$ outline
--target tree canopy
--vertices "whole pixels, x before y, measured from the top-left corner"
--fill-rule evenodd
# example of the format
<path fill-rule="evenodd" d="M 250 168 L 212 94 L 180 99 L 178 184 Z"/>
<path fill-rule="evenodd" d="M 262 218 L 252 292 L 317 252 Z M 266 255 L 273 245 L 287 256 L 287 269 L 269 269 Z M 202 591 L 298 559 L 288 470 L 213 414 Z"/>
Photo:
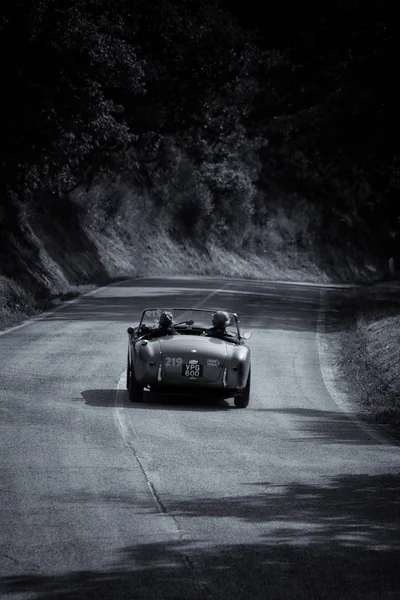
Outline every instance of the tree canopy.
<path fill-rule="evenodd" d="M 145 186 L 157 207 L 164 209 L 168 222 L 203 238 L 211 232 L 250 232 L 265 225 L 276 201 L 273 190 L 280 190 L 289 206 L 304 197 L 313 208 L 315 219 L 309 222 L 315 237 L 323 226 L 331 229 L 334 235 L 353 236 L 366 230 L 383 244 L 388 229 L 399 231 L 399 159 L 396 145 L 399 90 L 396 79 L 399 50 L 396 22 L 388 4 L 334 1 L 328 6 L 303 7 L 284 0 L 268 8 L 268 19 L 262 19 L 256 2 L 237 9 L 226 2 L 199 0 L 117 0 L 111 4 L 103 0 L 18 0 L 3 7 L 0 19 L 0 45 L 5 60 L 3 106 L 1 117 L 0 177 L 3 197 L 11 191 L 23 200 L 45 203 L 48 193 L 61 197 L 78 185 L 88 186 L 98 176 L 121 174 L 133 185 Z"/>

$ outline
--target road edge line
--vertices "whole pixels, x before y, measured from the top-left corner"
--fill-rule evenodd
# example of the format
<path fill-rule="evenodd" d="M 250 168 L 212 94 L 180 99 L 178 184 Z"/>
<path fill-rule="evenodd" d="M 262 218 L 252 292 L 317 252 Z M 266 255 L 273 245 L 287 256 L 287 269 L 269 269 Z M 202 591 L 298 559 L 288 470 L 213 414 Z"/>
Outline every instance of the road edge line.
<path fill-rule="evenodd" d="M 181 540 L 181 533 L 173 516 L 169 514 L 159 497 L 155 488 L 148 474 L 142 458 L 139 455 L 136 449 L 129 439 L 132 437 L 131 432 L 140 444 L 140 437 L 133 424 L 127 425 L 122 417 L 125 408 L 124 404 L 120 399 L 122 393 L 126 391 L 125 385 L 126 375 L 125 369 L 120 375 L 115 392 L 114 408 L 116 413 L 116 420 L 124 443 L 134 458 L 139 467 L 151 494 L 155 505 L 160 515 L 163 516 L 167 533 L 172 534 Z"/>
<path fill-rule="evenodd" d="M 172 539 L 182 546 L 180 552 L 182 560 L 195 587 L 197 587 L 205 599 L 210 598 L 211 594 L 208 585 L 198 573 L 198 568 L 193 558 L 185 545 L 191 542 L 191 536 L 181 530 L 176 518 L 168 510 L 164 505 L 148 473 L 143 459 L 129 440 L 129 430 L 131 430 L 140 444 L 140 437 L 132 423 L 128 426 L 123 421 L 122 416 L 125 407 L 120 401 L 121 392 L 125 390 L 126 369 L 120 375 L 115 392 L 114 408 L 116 413 L 116 419 L 124 443 L 138 465 L 149 490 L 153 501 L 158 513 L 162 518 L 165 533 L 173 538 Z"/>

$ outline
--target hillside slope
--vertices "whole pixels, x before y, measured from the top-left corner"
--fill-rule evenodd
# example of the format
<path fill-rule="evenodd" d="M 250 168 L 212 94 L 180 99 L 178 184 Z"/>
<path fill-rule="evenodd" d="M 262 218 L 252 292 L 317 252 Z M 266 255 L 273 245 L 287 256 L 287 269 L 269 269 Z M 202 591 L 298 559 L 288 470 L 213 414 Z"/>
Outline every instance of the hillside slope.
<path fill-rule="evenodd" d="M 3 222 L 0 246 L 0 318 L 3 327 L 15 323 L 26 315 L 42 309 L 58 299 L 85 291 L 91 286 L 126 277 L 184 274 L 217 275 L 229 277 L 266 278 L 275 280 L 323 282 L 336 281 L 368 281 L 380 275 L 379 263 L 338 254 L 330 255 L 326 249 L 298 244 L 295 236 L 304 217 L 302 212 L 297 215 L 292 211 L 289 219 L 282 206 L 266 228 L 263 246 L 257 251 L 254 247 L 244 248 L 240 237 L 236 245 L 234 234 L 210 235 L 204 243 L 167 223 L 141 192 L 118 183 L 119 200 L 111 218 L 104 209 L 106 195 L 113 193 L 107 186 L 100 185 L 89 192 L 83 190 L 63 199 L 46 200 L 46 209 L 27 209 L 27 205 L 20 205 L 14 219 Z"/>

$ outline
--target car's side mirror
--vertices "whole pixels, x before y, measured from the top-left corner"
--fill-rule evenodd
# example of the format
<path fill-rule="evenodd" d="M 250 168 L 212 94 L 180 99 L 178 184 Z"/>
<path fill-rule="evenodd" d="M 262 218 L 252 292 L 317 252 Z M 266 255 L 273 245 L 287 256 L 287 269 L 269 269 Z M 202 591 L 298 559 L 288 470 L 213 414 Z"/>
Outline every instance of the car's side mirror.
<path fill-rule="evenodd" d="M 128 327 L 127 332 L 130 336 L 131 335 L 134 333 L 134 329 L 132 327 Z"/>
<path fill-rule="evenodd" d="M 252 333 L 250 331 L 247 331 L 243 332 L 243 333 L 241 337 L 246 340 L 250 339 L 252 337 Z"/>

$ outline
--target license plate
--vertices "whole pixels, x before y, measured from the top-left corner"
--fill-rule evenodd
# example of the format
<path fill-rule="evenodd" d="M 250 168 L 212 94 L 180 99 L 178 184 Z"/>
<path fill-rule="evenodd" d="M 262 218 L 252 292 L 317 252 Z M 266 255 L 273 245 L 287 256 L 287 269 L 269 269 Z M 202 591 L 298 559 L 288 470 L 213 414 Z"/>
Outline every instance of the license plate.
<path fill-rule="evenodd" d="M 182 368 L 182 372 L 183 376 L 196 379 L 203 376 L 203 366 L 198 364 L 184 364 Z"/>

